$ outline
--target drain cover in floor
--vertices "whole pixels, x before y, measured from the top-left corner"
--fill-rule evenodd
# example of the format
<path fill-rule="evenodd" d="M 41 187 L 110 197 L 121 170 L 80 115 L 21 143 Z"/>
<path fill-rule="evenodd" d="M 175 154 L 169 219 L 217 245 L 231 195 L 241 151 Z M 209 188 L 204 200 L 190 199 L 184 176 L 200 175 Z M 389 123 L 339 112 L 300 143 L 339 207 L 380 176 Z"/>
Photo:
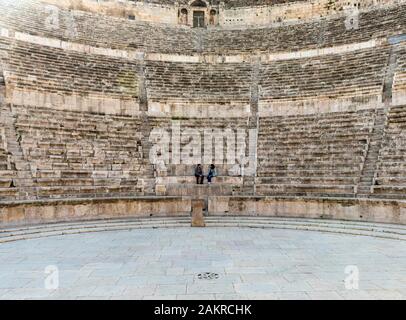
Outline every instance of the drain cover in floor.
<path fill-rule="evenodd" d="M 212 280 L 217 279 L 219 278 L 219 274 L 211 272 L 206 272 L 202 273 L 199 273 L 198 275 L 198 279 L 203 280 Z"/>

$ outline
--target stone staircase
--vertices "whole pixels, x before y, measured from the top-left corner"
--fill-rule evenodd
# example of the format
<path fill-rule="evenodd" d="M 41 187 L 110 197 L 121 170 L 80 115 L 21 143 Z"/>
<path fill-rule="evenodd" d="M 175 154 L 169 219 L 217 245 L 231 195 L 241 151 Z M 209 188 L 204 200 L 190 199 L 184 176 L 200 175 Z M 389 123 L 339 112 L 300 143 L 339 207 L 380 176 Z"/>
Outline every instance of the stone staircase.
<path fill-rule="evenodd" d="M 228 216 L 205 216 L 206 227 L 215 228 L 222 228 L 226 227 L 241 228 L 283 229 L 303 231 L 322 232 L 345 235 L 362 236 L 366 236 L 387 239 L 406 241 L 406 226 L 400 225 L 331 220 L 297 218 L 267 217 L 250 217 Z M 62 223 L 58 223 L 30 226 L 21 226 L 17 227 L 0 229 L 0 243 L 40 238 L 46 237 L 67 235 L 109 231 L 119 231 L 139 229 L 172 228 L 187 228 L 191 227 L 191 217 L 155 217 L 153 218 L 132 218 Z"/>
<path fill-rule="evenodd" d="M 379 163 L 379 155 L 384 142 L 385 133 L 388 123 L 388 116 L 392 102 L 394 78 L 397 65 L 397 56 L 395 47 L 392 47 L 389 57 L 385 75 L 382 98 L 384 107 L 383 109 L 377 109 L 375 119 L 373 131 L 368 145 L 368 149 L 359 183 L 357 187 L 357 196 L 362 197 L 370 197 L 373 192 L 373 187 Z"/>
<path fill-rule="evenodd" d="M 381 224 L 375 223 L 364 223 L 348 221 L 295 218 L 269 217 L 251 217 L 229 216 L 210 216 L 205 219 L 206 227 L 239 227 L 281 229 L 286 229 L 308 231 L 324 232 L 360 236 L 369 236 L 381 238 L 393 239 L 406 241 L 406 226 L 400 225 Z"/>
<path fill-rule="evenodd" d="M 5 83 L 0 63 L 0 200 L 14 199 L 21 198 L 28 199 L 32 198 L 32 187 L 33 183 L 29 164 L 25 161 L 22 149 L 20 143 L 20 138 L 15 129 L 16 116 L 12 114 L 11 106 L 4 101 Z"/>
<path fill-rule="evenodd" d="M 377 168 L 374 179 L 374 183 L 372 187 L 374 197 L 381 197 L 395 199 L 406 199 L 406 138 L 406 106 L 392 106 L 388 114 L 388 122 L 385 130 L 384 141 L 377 162 Z"/>
<path fill-rule="evenodd" d="M 190 218 L 180 217 L 172 217 L 168 218 L 145 218 L 123 219 L 103 220 L 63 223 L 55 223 L 42 225 L 22 227 L 17 227 L 4 229 L 0 229 L 0 243 L 46 237 L 95 232 L 112 231 L 151 228 L 163 228 L 186 227 L 190 227 L 191 222 Z"/>
<path fill-rule="evenodd" d="M 24 106 L 12 106 L 13 113 L 8 112 L 4 116 L 8 123 L 15 124 L 5 128 L 9 135 L 10 147 L 15 154 L 14 161 L 18 170 L 27 173 L 29 169 L 24 161 L 29 162 L 36 190 L 36 197 L 41 199 L 50 198 L 84 198 L 145 195 L 147 188 L 152 190 L 153 176 L 150 164 L 146 164 L 143 155 L 141 125 L 141 119 L 137 117 L 125 117 L 53 110 L 48 108 L 43 109 Z M 12 142 L 18 140 L 17 144 Z"/>
<path fill-rule="evenodd" d="M 367 150 L 368 140 L 373 129 L 375 112 L 370 110 L 353 112 L 339 112 L 327 114 L 302 115 L 261 118 L 258 143 L 258 165 L 256 183 L 256 195 L 280 195 L 327 196 L 354 197 L 355 190 Z"/>
<path fill-rule="evenodd" d="M 376 115 L 373 131 L 370 140 L 367 153 L 363 167 L 361 175 L 357 188 L 357 196 L 362 197 L 369 197 L 371 194 L 371 190 L 376 172 L 379 153 L 381 149 L 385 127 L 387 122 L 387 108 L 383 109 L 378 109 Z"/>
<path fill-rule="evenodd" d="M 261 98 L 260 105 L 272 104 L 285 105 L 281 103 L 293 103 L 313 98 L 317 100 L 324 99 L 340 99 L 357 98 L 352 101 L 361 101 L 361 97 L 373 102 L 380 98 L 382 93 L 382 80 L 385 76 L 385 68 L 388 62 L 390 50 L 387 46 L 383 46 L 370 49 L 366 49 L 340 54 L 324 55 L 317 57 L 275 61 L 261 65 L 259 84 L 261 88 Z"/>

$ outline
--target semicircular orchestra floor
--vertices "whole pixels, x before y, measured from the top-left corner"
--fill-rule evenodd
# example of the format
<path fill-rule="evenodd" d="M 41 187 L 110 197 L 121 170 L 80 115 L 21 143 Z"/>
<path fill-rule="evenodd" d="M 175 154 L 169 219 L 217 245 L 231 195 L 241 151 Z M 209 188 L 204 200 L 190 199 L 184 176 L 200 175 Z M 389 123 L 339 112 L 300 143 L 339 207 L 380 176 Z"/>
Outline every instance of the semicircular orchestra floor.
<path fill-rule="evenodd" d="M 63 235 L 0 243 L 0 299 L 224 299 L 406 299 L 406 243 L 400 240 L 302 230 L 239 227 L 179 228 L 170 227 L 164 228 L 144 228 Z"/>

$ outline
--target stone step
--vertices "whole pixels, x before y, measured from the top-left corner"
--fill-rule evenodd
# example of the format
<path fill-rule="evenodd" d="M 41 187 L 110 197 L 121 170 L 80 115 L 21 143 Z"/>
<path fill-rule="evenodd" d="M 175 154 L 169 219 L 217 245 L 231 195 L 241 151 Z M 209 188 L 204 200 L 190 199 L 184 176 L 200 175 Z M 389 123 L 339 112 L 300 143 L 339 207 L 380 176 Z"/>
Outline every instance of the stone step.
<path fill-rule="evenodd" d="M 209 216 L 205 217 L 206 227 L 266 228 L 298 230 L 303 230 L 315 232 L 325 232 L 358 236 L 365 236 L 389 239 L 406 240 L 406 226 L 398 225 L 336 220 L 296 218 L 270 217 L 218 216 Z M 31 226 L 27 226 L 13 227 L 0 229 L 0 243 L 46 237 L 95 232 L 128 230 L 148 228 L 185 228 L 191 226 L 191 217 L 155 217 L 153 218 L 134 218 L 103 220 L 84 221 L 63 223 L 54 223 Z"/>
<path fill-rule="evenodd" d="M 239 190 L 239 186 L 232 184 L 223 184 L 213 183 L 211 184 L 205 184 L 201 185 L 195 184 L 172 184 L 166 185 L 166 195 L 175 196 L 194 196 L 201 197 L 227 195 L 233 195 L 236 190 Z"/>
<path fill-rule="evenodd" d="M 5 230 L 0 234 L 0 243 L 46 237 L 85 233 L 96 232 L 111 231 L 130 230 L 134 229 L 157 228 L 167 228 L 190 227 L 190 218 L 185 219 L 153 221 L 148 223 L 142 222 L 108 223 L 91 225 L 89 224 L 83 226 L 79 224 L 76 226 L 57 226 L 45 228 L 39 228 L 26 230 L 22 229 L 15 231 L 11 231 L 9 232 Z"/>
<path fill-rule="evenodd" d="M 301 222 L 296 220 L 291 221 L 283 220 L 285 221 L 269 220 L 263 219 L 258 221 L 247 218 L 240 217 L 240 218 L 228 220 L 227 217 L 214 218 L 209 217 L 205 219 L 207 227 L 239 227 L 262 228 L 301 230 L 323 232 L 361 236 L 365 236 L 406 241 L 406 230 L 402 229 L 397 229 L 385 228 L 385 226 L 377 227 L 347 224 L 341 223 L 342 224 L 326 223 L 313 223 L 306 221 Z"/>

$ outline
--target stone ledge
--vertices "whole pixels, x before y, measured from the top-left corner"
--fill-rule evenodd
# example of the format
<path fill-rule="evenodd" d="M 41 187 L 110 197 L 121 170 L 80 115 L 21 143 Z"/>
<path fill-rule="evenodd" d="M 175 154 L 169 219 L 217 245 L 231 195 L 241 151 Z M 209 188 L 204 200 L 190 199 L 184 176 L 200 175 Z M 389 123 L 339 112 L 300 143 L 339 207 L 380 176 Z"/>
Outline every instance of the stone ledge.
<path fill-rule="evenodd" d="M 49 108 L 55 110 L 59 110 L 81 112 L 90 112 L 103 114 L 116 115 L 137 116 L 140 114 L 138 101 L 134 99 L 113 97 L 106 95 L 90 95 L 82 96 L 78 94 L 68 94 L 45 92 L 36 90 L 12 88 L 12 86 L 10 86 L 6 93 L 6 102 L 12 104 Z M 6 81 L 9 81 L 8 77 L 9 73 L 6 73 Z"/>
<path fill-rule="evenodd" d="M 248 196 L 229 197 L 225 196 L 218 197 L 209 197 L 208 214 L 213 216 L 220 215 L 266 216 L 284 217 L 333 219 L 400 224 L 406 224 L 406 201 L 402 200 L 374 199 L 342 198 L 288 197 Z"/>
<path fill-rule="evenodd" d="M 399 224 L 406 225 L 406 200 L 381 199 L 333 198 L 271 196 L 208 196 L 208 216 L 253 216 L 331 219 Z M 42 223 L 82 221 L 98 219 L 149 217 L 153 216 L 162 217 L 190 217 L 192 209 L 192 197 L 167 196 L 165 197 L 149 196 L 139 197 L 72 199 L 35 200 L 0 202 L 0 227 L 6 227 L 18 225 L 32 225 Z"/>
<path fill-rule="evenodd" d="M 133 217 L 144 217 L 159 216 L 163 217 L 172 216 L 182 216 L 189 217 L 191 212 L 191 198 L 185 197 L 152 197 L 99 198 L 95 199 L 67 199 L 14 201 L 0 202 L 0 226 L 4 227 L 18 225 L 25 225 L 54 222 L 81 221 L 96 219 L 103 219 Z"/>

